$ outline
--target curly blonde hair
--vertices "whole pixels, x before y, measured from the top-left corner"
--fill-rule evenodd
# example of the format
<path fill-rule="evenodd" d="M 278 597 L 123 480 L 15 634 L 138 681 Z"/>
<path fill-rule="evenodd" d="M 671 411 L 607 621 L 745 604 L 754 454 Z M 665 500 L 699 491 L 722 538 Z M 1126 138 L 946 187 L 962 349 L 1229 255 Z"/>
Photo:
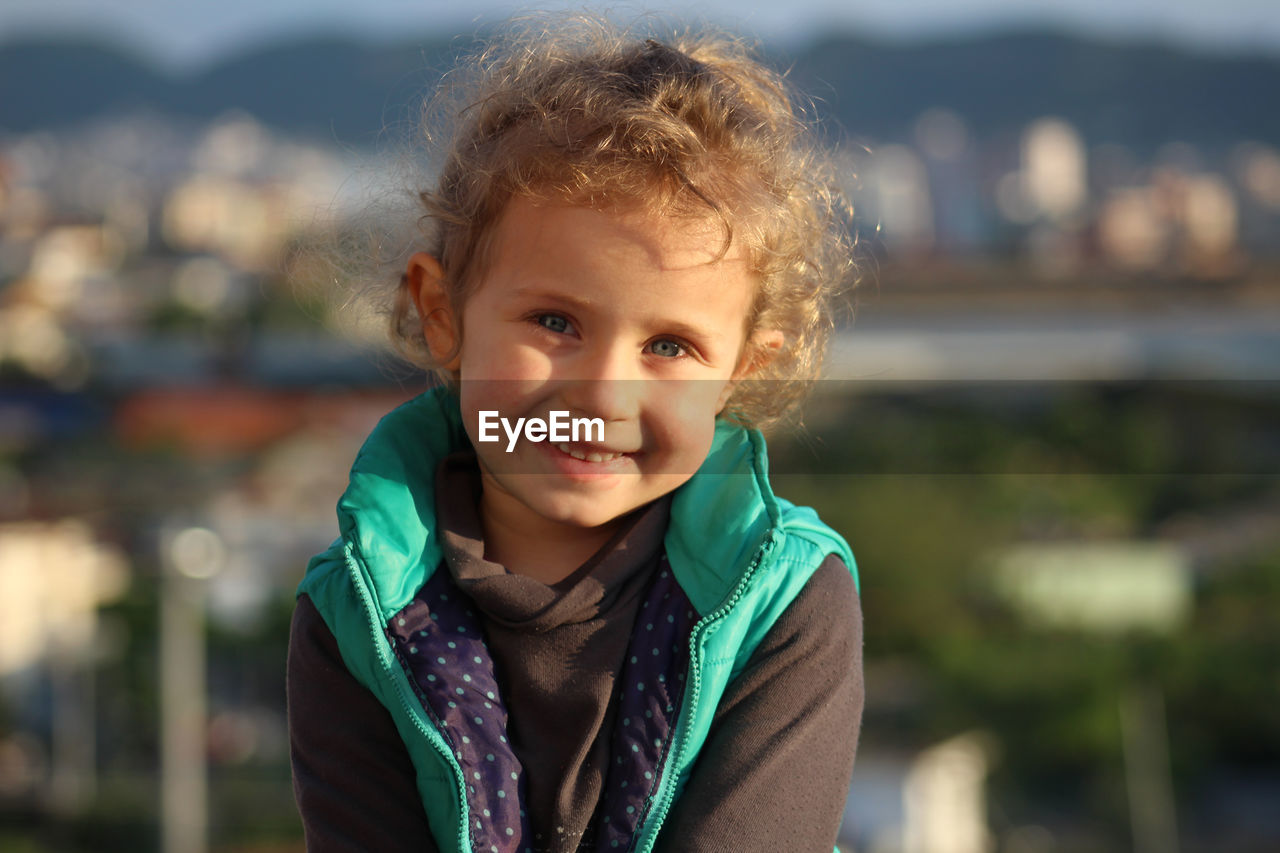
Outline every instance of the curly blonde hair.
<path fill-rule="evenodd" d="M 735 388 L 724 414 L 746 426 L 763 427 L 794 408 L 819 374 L 833 321 L 835 301 L 853 276 L 853 245 L 831 155 L 816 140 L 803 109 L 781 75 L 763 65 L 740 39 L 715 33 L 679 34 L 663 41 L 635 36 L 600 18 L 539 19 L 514 28 L 449 73 L 423 115 L 424 138 L 444 149 L 436 182 L 418 193 L 425 247 L 442 264 L 455 317 L 483 275 L 488 238 L 510 199 L 517 196 L 598 207 L 635 204 L 666 214 L 712 217 L 724 228 L 724 250 L 739 240 L 760 283 L 747 329 L 780 329 L 785 341 L 766 366 Z M 424 342 L 421 325 L 402 278 L 391 319 L 392 337 L 402 355 L 422 367 L 439 370 Z"/>

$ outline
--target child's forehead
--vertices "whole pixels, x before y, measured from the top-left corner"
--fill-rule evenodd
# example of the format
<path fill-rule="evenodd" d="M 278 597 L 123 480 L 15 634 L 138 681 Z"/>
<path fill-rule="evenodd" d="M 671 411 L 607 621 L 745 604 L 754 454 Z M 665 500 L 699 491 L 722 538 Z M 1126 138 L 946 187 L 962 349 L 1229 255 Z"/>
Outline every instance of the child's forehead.
<path fill-rule="evenodd" d="M 732 228 L 709 211 L 694 211 L 623 199 L 592 203 L 514 196 L 496 220 L 488 242 L 491 254 L 527 263 L 535 260 L 550 263 L 607 263 L 622 256 L 666 270 L 689 269 L 704 265 L 735 265 L 746 262 L 747 255 L 740 241 L 732 238 Z"/>

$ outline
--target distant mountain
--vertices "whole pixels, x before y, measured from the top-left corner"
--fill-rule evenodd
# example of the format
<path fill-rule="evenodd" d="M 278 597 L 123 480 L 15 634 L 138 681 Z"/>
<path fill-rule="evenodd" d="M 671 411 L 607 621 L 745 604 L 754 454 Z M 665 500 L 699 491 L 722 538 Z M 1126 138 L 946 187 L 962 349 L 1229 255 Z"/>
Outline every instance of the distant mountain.
<path fill-rule="evenodd" d="M 25 131 L 67 125 L 88 118 L 156 106 L 167 100 L 175 84 L 128 54 L 106 46 L 78 42 L 34 43 L 0 45 L 0 128 L 12 131 Z"/>
<path fill-rule="evenodd" d="M 984 137 L 1016 131 L 1033 118 L 1056 114 L 1074 123 L 1090 142 L 1117 141 L 1144 150 L 1174 139 L 1212 147 L 1248 138 L 1280 145 L 1280 111 L 1273 106 L 1280 89 L 1280 58 L 1205 55 L 1152 44 L 1104 42 L 1039 30 L 923 43 L 894 43 L 833 36 L 777 59 L 801 89 L 820 100 L 820 111 L 840 127 L 845 138 L 877 140 L 903 138 L 920 112 L 934 105 L 954 109 Z M 171 77 L 116 49 L 79 42 L 29 42 L 0 45 L 0 130 L 19 132 L 60 127 L 140 109 L 194 119 L 209 119 L 233 108 L 245 111 L 274 127 L 359 147 L 415 118 L 416 107 L 454 55 L 455 43 L 441 39 L 376 45 L 333 36 L 278 44 L 233 57 L 195 75 Z"/>
<path fill-rule="evenodd" d="M 1071 121 L 1091 143 L 1114 141 L 1145 150 L 1176 139 L 1212 146 L 1248 139 L 1280 144 L 1280 110 L 1273 106 L 1280 97 L 1280 58 L 1216 56 L 1143 43 L 1121 44 L 1035 30 L 927 43 L 897 44 L 834 37 L 815 44 L 795 57 L 794 78 L 804 91 L 825 98 L 827 110 L 850 136 L 903 137 L 921 111 L 931 106 L 948 107 L 966 118 L 983 136 L 1015 131 L 1034 119 L 1051 114 Z"/>
<path fill-rule="evenodd" d="M 233 109 L 243 111 L 276 128 L 357 146 L 372 142 L 381 133 L 414 117 L 414 107 L 437 81 L 451 54 L 450 43 L 444 40 L 381 46 L 330 37 L 278 44 L 230 58 L 196 74 L 172 77 L 119 50 L 85 43 L 37 42 L 0 45 L 0 130 L 23 131 L 65 127 L 131 111 L 149 111 L 179 118 L 210 119 Z"/>

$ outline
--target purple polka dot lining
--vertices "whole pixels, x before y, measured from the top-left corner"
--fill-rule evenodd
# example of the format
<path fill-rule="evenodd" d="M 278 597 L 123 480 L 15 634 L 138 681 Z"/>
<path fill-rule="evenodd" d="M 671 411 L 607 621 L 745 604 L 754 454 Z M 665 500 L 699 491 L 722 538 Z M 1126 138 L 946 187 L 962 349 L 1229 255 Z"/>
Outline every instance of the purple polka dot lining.
<path fill-rule="evenodd" d="M 694 608 L 674 578 L 664 555 L 637 619 L 618 684 L 618 707 L 611 748 L 611 759 L 597 824 L 597 851 L 628 850 L 650 806 L 670 748 L 672 731 L 683 696 L 688 665 L 689 637 L 697 620 Z"/>
<path fill-rule="evenodd" d="M 447 570 L 438 570 L 407 606 L 390 619 L 389 630 L 399 657 L 423 705 L 452 750 L 464 774 L 473 849 L 487 853 L 520 853 L 532 837 L 527 816 L 522 815 L 523 772 L 506 736 L 507 712 L 503 703 L 478 618 L 465 595 L 457 591 Z"/>

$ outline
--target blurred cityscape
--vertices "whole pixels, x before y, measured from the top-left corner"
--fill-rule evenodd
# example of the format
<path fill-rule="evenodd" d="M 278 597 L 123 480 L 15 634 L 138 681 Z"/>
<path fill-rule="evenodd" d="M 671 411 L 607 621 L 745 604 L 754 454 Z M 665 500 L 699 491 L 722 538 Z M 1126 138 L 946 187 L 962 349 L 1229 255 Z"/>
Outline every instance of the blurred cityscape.
<path fill-rule="evenodd" d="M 1273 622 L 1280 595 L 1280 138 L 1241 138 L 1205 147 L 1171 138 L 1147 151 L 1087 132 L 1051 110 L 996 134 L 950 106 L 920 109 L 900 137 L 846 142 L 843 153 L 862 269 L 856 320 L 839 330 L 829 371 L 806 413 L 806 428 L 774 436 L 779 493 L 815 505 L 848 536 L 860 561 L 866 619 L 868 709 L 841 845 L 875 853 L 1262 851 L 1280 847 L 1280 635 Z M 336 536 L 333 509 L 357 447 L 379 416 L 426 385 L 380 349 L 381 324 L 348 305 L 347 291 L 295 261 L 314 236 L 352 227 L 368 188 L 352 185 L 376 154 L 273 126 L 243 110 L 206 121 L 135 110 L 50 129 L 11 129 L 0 103 L 0 850 L 301 850 L 288 772 L 283 675 L 292 594 L 308 558 Z"/>

